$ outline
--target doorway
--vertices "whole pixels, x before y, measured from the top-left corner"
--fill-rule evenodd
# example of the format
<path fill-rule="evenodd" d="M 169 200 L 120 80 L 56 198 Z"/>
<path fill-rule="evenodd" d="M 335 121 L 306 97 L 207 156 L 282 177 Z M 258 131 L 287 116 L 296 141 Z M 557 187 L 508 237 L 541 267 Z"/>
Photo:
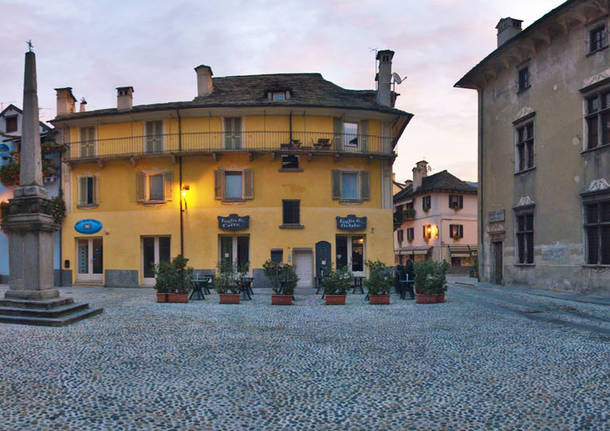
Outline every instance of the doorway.
<path fill-rule="evenodd" d="M 152 236 L 150 237 L 142 237 L 142 284 L 146 286 L 153 286 L 155 283 L 155 266 L 162 262 L 170 262 L 170 236 Z"/>
<path fill-rule="evenodd" d="M 299 279 L 297 283 L 297 287 L 313 287 L 313 255 L 312 250 L 294 250 L 293 253 L 294 264 L 297 275 Z"/>
<path fill-rule="evenodd" d="M 241 272 L 249 272 L 249 236 L 227 236 L 221 235 L 219 238 L 219 262 L 222 270 L 229 270 L 229 268 Z"/>
<path fill-rule="evenodd" d="M 365 259 L 365 237 L 362 235 L 336 235 L 336 267 L 339 268 L 345 267 L 353 276 L 364 277 L 365 275 L 365 269 L 364 265 Z"/>
<path fill-rule="evenodd" d="M 503 284 L 503 244 L 500 240 L 500 242 L 493 242 L 492 245 L 492 282 L 495 284 Z"/>
<path fill-rule="evenodd" d="M 102 282 L 103 270 L 103 243 L 102 238 L 79 238 L 77 241 L 77 273 L 76 282 Z"/>

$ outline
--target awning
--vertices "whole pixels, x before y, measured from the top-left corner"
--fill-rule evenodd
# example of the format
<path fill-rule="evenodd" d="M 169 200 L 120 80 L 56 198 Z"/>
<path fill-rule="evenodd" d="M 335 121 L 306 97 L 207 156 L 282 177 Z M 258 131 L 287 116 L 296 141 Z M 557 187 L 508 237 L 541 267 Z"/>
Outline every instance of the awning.
<path fill-rule="evenodd" d="M 415 255 L 427 255 L 431 247 L 420 247 L 418 248 L 402 248 L 396 252 L 400 255 L 408 255 L 406 256 Z"/>
<path fill-rule="evenodd" d="M 451 256 L 452 257 L 467 257 L 476 256 L 477 254 L 477 246 L 471 246 L 466 245 L 462 246 L 449 246 L 449 252 Z"/>

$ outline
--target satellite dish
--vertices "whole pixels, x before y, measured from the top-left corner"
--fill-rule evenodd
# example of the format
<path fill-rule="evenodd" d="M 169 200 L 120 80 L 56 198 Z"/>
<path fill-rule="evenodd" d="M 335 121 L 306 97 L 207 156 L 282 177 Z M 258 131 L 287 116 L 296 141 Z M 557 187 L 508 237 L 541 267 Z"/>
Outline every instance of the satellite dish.
<path fill-rule="evenodd" d="M 401 78 L 395 71 L 392 75 L 393 79 L 396 84 L 401 84 L 405 79 L 406 81 L 407 77 L 406 75 L 404 78 Z"/>

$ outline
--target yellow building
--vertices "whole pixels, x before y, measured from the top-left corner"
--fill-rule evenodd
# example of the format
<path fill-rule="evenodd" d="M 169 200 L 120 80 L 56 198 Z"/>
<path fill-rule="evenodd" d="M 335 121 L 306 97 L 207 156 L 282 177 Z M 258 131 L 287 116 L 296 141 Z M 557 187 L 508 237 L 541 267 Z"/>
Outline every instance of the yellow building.
<path fill-rule="evenodd" d="M 321 74 L 284 74 L 214 77 L 209 66 L 196 67 L 198 96 L 191 101 L 132 106 L 133 87 L 117 88 L 117 108 L 76 112 L 75 99 L 70 88 L 57 89 L 57 116 L 53 121 L 69 150 L 65 153 L 62 185 L 67 209 L 62 236 L 62 268 L 71 274 L 73 283 L 112 286 L 154 285 L 152 265 L 182 253 L 196 270 L 214 272 L 220 261 L 229 261 L 242 267 L 247 266 L 258 287 L 266 284 L 261 265 L 270 258 L 296 265 L 301 287 L 311 285 L 320 268 L 331 265 L 347 266 L 353 273 L 364 275 L 366 259 L 378 259 L 393 265 L 392 182 L 393 149 L 412 115 L 392 107 L 397 94 L 390 90 L 392 51 L 379 51 L 378 90 L 346 90 L 322 78 Z"/>

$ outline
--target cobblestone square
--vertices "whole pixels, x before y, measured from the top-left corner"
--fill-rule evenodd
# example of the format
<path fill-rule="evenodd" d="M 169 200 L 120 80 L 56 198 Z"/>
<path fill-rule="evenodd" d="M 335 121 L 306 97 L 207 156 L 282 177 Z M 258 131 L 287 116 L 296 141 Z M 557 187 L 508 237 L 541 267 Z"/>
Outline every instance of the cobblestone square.
<path fill-rule="evenodd" d="M 0 325 L 0 409 L 0 430 L 55 429 L 85 430 L 90 429 L 249 429 L 450 430 L 473 429 L 602 430 L 608 428 L 610 307 L 521 293 L 452 284 L 445 305 L 417 305 L 393 296 L 391 306 L 372 306 L 363 302 L 363 295 L 349 295 L 347 306 L 325 306 L 313 291 L 298 291 L 294 307 L 271 306 L 269 292 L 256 289 L 254 300 L 237 306 L 219 305 L 216 294 L 190 304 L 156 304 L 152 289 L 117 289 L 63 288 L 61 293 L 105 308 L 103 315 L 62 328 Z"/>

